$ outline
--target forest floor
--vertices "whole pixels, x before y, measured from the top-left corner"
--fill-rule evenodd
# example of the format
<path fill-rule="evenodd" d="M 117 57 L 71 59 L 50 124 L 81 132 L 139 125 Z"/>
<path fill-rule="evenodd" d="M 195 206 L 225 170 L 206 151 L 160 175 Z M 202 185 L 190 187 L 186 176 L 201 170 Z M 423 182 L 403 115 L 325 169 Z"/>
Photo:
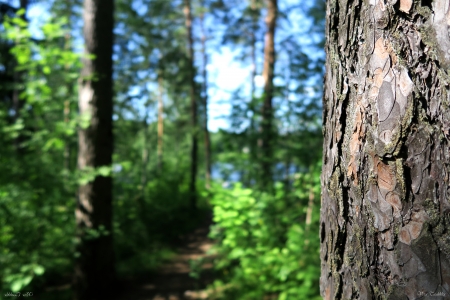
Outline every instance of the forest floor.
<path fill-rule="evenodd" d="M 211 216 L 208 216 L 202 224 L 194 231 L 180 238 L 175 248 L 175 256 L 169 261 L 162 264 L 160 268 L 153 273 L 148 275 L 123 279 L 121 283 L 121 291 L 115 300 L 174 300 L 197 299 L 209 299 L 205 289 L 207 285 L 213 282 L 214 278 L 214 271 L 212 261 L 212 256 L 207 253 L 214 243 L 208 238 L 209 228 L 211 224 Z"/>

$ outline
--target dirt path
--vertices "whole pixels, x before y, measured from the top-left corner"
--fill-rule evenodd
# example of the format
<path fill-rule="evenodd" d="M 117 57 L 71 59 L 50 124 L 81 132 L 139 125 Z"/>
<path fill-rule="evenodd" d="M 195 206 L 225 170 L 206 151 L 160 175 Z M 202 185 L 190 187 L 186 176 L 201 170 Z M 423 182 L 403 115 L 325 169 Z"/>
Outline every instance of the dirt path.
<path fill-rule="evenodd" d="M 213 266 L 211 262 L 211 257 L 206 254 L 212 245 L 212 241 L 208 237 L 210 219 L 199 228 L 190 234 L 183 237 L 180 244 L 176 250 L 176 255 L 173 260 L 164 264 L 153 274 L 148 275 L 143 278 L 131 278 L 123 282 L 123 286 L 116 300 L 171 300 L 194 299 L 207 299 L 206 293 L 201 291 L 208 284 L 212 283 L 213 279 Z M 200 278 L 195 279 L 190 276 L 192 262 L 198 259 L 202 259 L 203 263 L 198 267 L 202 269 Z"/>

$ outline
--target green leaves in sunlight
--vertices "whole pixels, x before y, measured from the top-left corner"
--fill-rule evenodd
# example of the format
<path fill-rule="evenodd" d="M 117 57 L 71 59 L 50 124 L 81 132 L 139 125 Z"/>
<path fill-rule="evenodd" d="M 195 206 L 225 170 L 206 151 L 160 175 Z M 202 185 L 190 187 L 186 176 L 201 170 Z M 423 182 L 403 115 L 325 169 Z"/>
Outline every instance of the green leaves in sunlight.
<path fill-rule="evenodd" d="M 54 20 L 57 22 L 51 23 L 47 23 L 42 26 L 42 31 L 46 39 L 53 39 L 58 38 L 67 34 L 67 31 L 63 29 L 63 26 L 68 23 L 68 22 L 67 18 L 61 17 L 63 18 L 58 18 L 58 20 Z"/>
<path fill-rule="evenodd" d="M 45 271 L 44 267 L 38 264 L 29 264 L 27 265 L 23 265 L 18 273 L 10 274 L 4 277 L 4 281 L 8 284 L 11 291 L 16 292 L 21 291 L 25 287 L 32 281 L 34 277 L 43 275 Z"/>
<path fill-rule="evenodd" d="M 78 126 L 77 115 L 76 78 L 79 73 L 80 55 L 65 47 L 64 42 L 69 32 L 63 20 L 51 20 L 42 28 L 43 38 L 39 40 L 32 39 L 27 23 L 21 16 L 23 9 L 13 18 L 5 16 L 0 39 L 10 46 L 2 51 L 2 66 L 8 67 L 8 73 L 14 73 L 20 78 L 11 83 L 1 85 L 2 96 L 16 90 L 19 95 L 19 109 L 3 99 L 0 104 L 0 184 L 0 290 L 4 291 L 19 292 L 43 281 L 42 277 L 52 274 L 62 274 L 71 270 L 74 243 L 72 239 L 74 224 L 75 189 L 77 185 L 74 167 L 76 163 L 73 159 L 74 136 Z M 99 175 L 110 174 L 110 168 L 100 168 L 94 172 Z M 5 61 L 4 57 L 8 57 L 9 61 Z"/>
<path fill-rule="evenodd" d="M 296 175 L 297 179 L 291 192 L 281 184 L 275 184 L 275 196 L 244 188 L 238 182 L 231 191 L 215 186 L 211 202 L 213 206 L 215 224 L 212 229 L 210 236 L 217 241 L 216 251 L 219 257 L 215 265 L 224 276 L 223 281 L 228 283 L 225 295 L 225 299 L 262 299 L 268 295 L 277 295 L 278 299 L 319 299 L 319 280 L 320 270 L 318 230 L 319 226 L 319 205 L 320 185 L 319 174 L 320 166 L 316 166 L 307 173 Z M 308 225 L 306 222 L 306 209 L 312 192 L 315 199 L 312 219 Z M 216 281 L 215 287 L 220 286 L 220 282 Z"/>
<path fill-rule="evenodd" d="M 78 176 L 78 184 L 83 185 L 87 184 L 90 182 L 94 181 L 96 177 L 100 176 L 107 177 L 111 176 L 112 170 L 112 166 L 102 166 L 97 168 L 87 167 L 82 170 L 79 171 Z"/>

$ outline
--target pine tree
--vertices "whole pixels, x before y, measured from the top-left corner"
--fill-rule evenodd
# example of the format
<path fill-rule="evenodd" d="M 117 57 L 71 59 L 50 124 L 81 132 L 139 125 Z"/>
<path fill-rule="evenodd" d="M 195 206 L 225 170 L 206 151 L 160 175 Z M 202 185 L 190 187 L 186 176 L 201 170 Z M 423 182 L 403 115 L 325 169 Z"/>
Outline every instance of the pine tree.
<path fill-rule="evenodd" d="M 450 209 L 448 183 L 450 159 L 449 152 L 450 131 L 449 80 L 447 73 L 449 66 L 450 38 L 447 31 L 450 8 L 444 1 L 422 2 L 405 1 L 389 2 L 377 1 L 327 1 L 326 46 L 327 54 L 323 117 L 325 138 L 323 148 L 321 231 L 321 258 L 322 262 L 321 293 L 325 299 L 447 299 L 450 294 L 449 213 Z"/>
<path fill-rule="evenodd" d="M 89 117 L 89 124 L 79 129 L 78 169 L 82 172 L 95 172 L 99 168 L 109 168 L 112 164 L 113 139 L 112 124 L 113 103 L 112 62 L 114 11 L 114 2 L 105 0 L 85 0 L 83 10 L 85 49 L 85 54 L 80 81 L 79 96 L 79 110 L 81 115 Z M 93 180 L 80 186 L 78 192 L 78 198 L 76 210 L 77 234 L 78 239 L 76 264 L 74 278 L 74 296 L 76 300 L 103 299 L 111 297 L 112 285 L 115 277 L 114 258 L 112 239 L 112 178 L 109 174 L 95 175 Z"/>

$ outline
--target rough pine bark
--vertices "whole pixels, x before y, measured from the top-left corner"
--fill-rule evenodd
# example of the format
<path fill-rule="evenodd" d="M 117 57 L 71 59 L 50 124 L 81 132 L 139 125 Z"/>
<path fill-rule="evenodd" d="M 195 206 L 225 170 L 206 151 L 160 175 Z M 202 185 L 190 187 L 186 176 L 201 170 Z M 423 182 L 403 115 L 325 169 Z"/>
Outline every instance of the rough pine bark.
<path fill-rule="evenodd" d="M 321 241 L 321 295 L 326 299 L 450 299 L 450 188 L 449 184 L 450 166 L 450 94 L 449 90 L 450 44 L 449 32 L 450 18 L 449 0 L 420 1 L 404 0 L 329 0 L 327 4 L 326 47 L 327 56 L 323 111 L 324 147 L 324 159 L 322 176 Z"/>
<path fill-rule="evenodd" d="M 85 171 L 89 172 L 96 168 L 104 166 L 111 166 L 113 147 L 112 117 L 113 109 L 112 54 L 113 40 L 113 19 L 114 1 L 108 0 L 85 0 L 83 10 L 85 49 L 85 55 L 94 55 L 94 58 L 84 57 L 79 89 L 79 110 L 81 115 L 86 114 L 90 116 L 89 126 L 80 128 L 78 134 L 79 141 L 78 162 L 78 167 L 81 172 Z M 91 300 L 110 299 L 115 275 L 112 236 L 112 178 L 108 176 L 96 176 L 95 179 L 79 187 L 76 211 L 77 235 L 78 239 L 77 250 L 78 256 L 76 260 L 74 279 L 74 300 Z"/>

